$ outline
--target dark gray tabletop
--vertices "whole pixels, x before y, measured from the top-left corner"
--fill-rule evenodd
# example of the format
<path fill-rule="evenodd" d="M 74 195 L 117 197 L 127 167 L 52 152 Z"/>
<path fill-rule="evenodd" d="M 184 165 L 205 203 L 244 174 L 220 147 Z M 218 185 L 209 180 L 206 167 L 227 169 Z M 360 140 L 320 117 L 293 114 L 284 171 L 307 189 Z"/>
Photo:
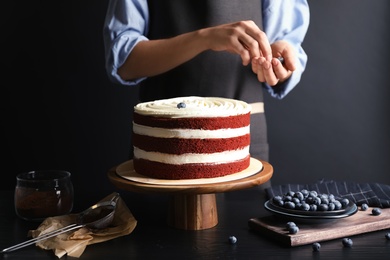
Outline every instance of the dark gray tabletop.
<path fill-rule="evenodd" d="M 294 247 L 283 246 L 270 238 L 251 230 L 248 226 L 249 218 L 270 215 L 263 207 L 265 199 L 263 191 L 257 188 L 217 194 L 217 202 L 219 219 L 218 225 L 210 229 L 191 231 L 171 228 L 166 224 L 167 204 L 170 199 L 169 195 L 154 194 L 155 195 L 118 191 L 137 220 L 138 224 L 134 231 L 129 235 L 102 243 L 88 246 L 80 259 L 133 259 L 257 259 L 388 259 L 390 255 L 390 241 L 386 240 L 384 236 L 389 230 L 384 230 L 358 235 L 351 237 L 354 243 L 352 248 L 344 248 L 340 239 L 322 242 L 320 252 L 313 252 L 311 244 Z M 41 223 L 27 222 L 18 218 L 14 211 L 12 191 L 0 191 L 0 198 L 0 249 L 25 241 L 28 230 L 36 228 Z M 50 251 L 45 251 L 34 246 L 30 246 L 19 250 L 2 255 L 2 259 L 59 259 Z M 88 202 L 82 203 L 83 198 L 79 198 L 77 205 L 85 208 L 89 206 Z M 229 244 L 228 239 L 233 234 L 238 240 L 236 244 Z M 60 259 L 76 259 L 71 257 L 65 256 Z M 73 210 L 82 210 L 82 208 Z"/>

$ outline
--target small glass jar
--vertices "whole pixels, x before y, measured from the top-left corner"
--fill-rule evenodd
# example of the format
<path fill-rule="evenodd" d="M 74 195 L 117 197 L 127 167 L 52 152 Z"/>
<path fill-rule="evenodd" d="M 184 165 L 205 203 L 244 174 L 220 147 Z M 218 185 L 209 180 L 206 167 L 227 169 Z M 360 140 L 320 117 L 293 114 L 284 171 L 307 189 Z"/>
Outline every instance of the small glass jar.
<path fill-rule="evenodd" d="M 73 208 L 73 198 L 74 194 L 73 187 L 71 180 L 71 175 L 69 171 L 53 170 L 38 171 L 33 171 L 22 173 L 16 176 L 16 184 L 14 202 L 15 200 L 15 209 L 16 213 L 20 218 L 31 221 L 41 221 L 48 217 L 63 215 L 65 215 L 71 212 Z"/>

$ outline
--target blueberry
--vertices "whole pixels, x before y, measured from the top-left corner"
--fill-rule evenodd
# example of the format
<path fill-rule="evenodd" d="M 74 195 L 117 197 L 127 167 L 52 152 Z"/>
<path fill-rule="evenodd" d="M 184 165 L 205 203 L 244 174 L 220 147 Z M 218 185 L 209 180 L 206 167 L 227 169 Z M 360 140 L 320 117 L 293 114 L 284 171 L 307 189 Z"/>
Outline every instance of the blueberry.
<path fill-rule="evenodd" d="M 282 57 L 277 57 L 277 59 L 281 62 L 279 63 L 284 64 L 284 58 Z"/>
<path fill-rule="evenodd" d="M 346 247 L 352 247 L 353 243 L 352 239 L 348 238 L 343 238 L 342 241 L 343 246 Z"/>
<path fill-rule="evenodd" d="M 385 236 L 386 239 L 389 240 L 390 240 L 390 233 L 386 233 Z"/>
<path fill-rule="evenodd" d="M 301 202 L 298 198 L 294 197 L 292 198 L 292 202 L 296 204 L 300 204 L 300 202 Z"/>
<path fill-rule="evenodd" d="M 293 226 L 289 228 L 289 232 L 290 234 L 294 234 L 298 233 L 299 229 L 298 226 Z"/>
<path fill-rule="evenodd" d="M 315 198 L 311 196 L 309 196 L 305 198 L 305 202 L 309 204 L 314 204 L 315 202 Z"/>
<path fill-rule="evenodd" d="M 237 238 L 234 236 L 229 236 L 229 239 L 228 240 L 230 244 L 235 244 L 237 242 Z"/>
<path fill-rule="evenodd" d="M 332 211 L 335 210 L 335 206 L 336 207 L 334 203 L 332 203 L 332 202 L 328 204 L 328 211 Z"/>
<path fill-rule="evenodd" d="M 300 192 L 302 193 L 304 197 L 307 197 L 309 195 L 309 191 L 305 189 L 302 189 Z"/>
<path fill-rule="evenodd" d="M 293 202 L 289 201 L 287 201 L 286 203 L 285 201 L 284 207 L 288 209 L 295 209 L 295 204 Z"/>
<path fill-rule="evenodd" d="M 329 199 L 329 196 L 326 194 L 320 194 L 319 196 L 322 200 L 325 199 Z"/>
<path fill-rule="evenodd" d="M 314 199 L 313 203 L 318 206 L 318 205 L 323 204 L 328 204 L 326 203 L 322 203 L 322 202 L 321 198 L 317 197 L 312 198 Z"/>
<path fill-rule="evenodd" d="M 284 201 L 282 200 L 274 200 L 273 203 L 278 206 L 283 207 L 284 205 Z"/>
<path fill-rule="evenodd" d="M 290 221 L 286 223 L 286 229 L 288 230 L 292 227 L 296 226 L 295 222 Z"/>
<path fill-rule="evenodd" d="M 177 104 L 177 108 L 181 109 L 182 108 L 186 108 L 186 104 L 183 102 L 181 102 Z"/>
<path fill-rule="evenodd" d="M 300 209 L 304 211 L 310 211 L 311 208 L 309 204 L 305 203 L 302 203 Z"/>
<path fill-rule="evenodd" d="M 329 200 L 326 196 L 326 198 L 324 197 L 322 198 L 321 199 L 321 204 L 329 204 Z"/>
<path fill-rule="evenodd" d="M 287 194 L 289 196 L 294 197 L 295 193 L 296 192 L 290 191 L 288 191 Z"/>
<path fill-rule="evenodd" d="M 361 205 L 361 210 L 364 211 L 366 211 L 368 208 L 368 204 L 364 203 Z"/>
<path fill-rule="evenodd" d="M 320 251 L 321 246 L 320 243 L 316 242 L 312 244 L 312 247 L 313 251 L 317 252 Z"/>
<path fill-rule="evenodd" d="M 279 205 L 282 200 L 282 197 L 280 196 L 275 196 L 272 198 L 272 202 L 278 205 Z"/>
<path fill-rule="evenodd" d="M 296 192 L 294 195 L 294 197 L 300 200 L 301 201 L 303 201 L 304 197 L 303 193 L 301 192 Z"/>
<path fill-rule="evenodd" d="M 342 198 L 344 199 L 340 199 L 342 200 L 340 201 L 342 205 L 342 208 L 344 208 L 348 206 L 349 204 L 349 200 L 346 198 Z"/>
<path fill-rule="evenodd" d="M 318 210 L 321 211 L 328 211 L 329 207 L 327 204 L 321 204 L 318 206 Z"/>
<path fill-rule="evenodd" d="M 378 208 L 373 208 L 372 210 L 372 214 L 375 216 L 377 216 L 381 214 L 381 210 Z"/>
<path fill-rule="evenodd" d="M 332 203 L 335 205 L 335 210 L 339 210 L 342 209 L 342 205 L 340 201 L 336 200 Z"/>
<path fill-rule="evenodd" d="M 272 197 L 273 201 L 279 200 L 282 200 L 282 196 L 278 195 L 274 196 L 273 199 Z"/>

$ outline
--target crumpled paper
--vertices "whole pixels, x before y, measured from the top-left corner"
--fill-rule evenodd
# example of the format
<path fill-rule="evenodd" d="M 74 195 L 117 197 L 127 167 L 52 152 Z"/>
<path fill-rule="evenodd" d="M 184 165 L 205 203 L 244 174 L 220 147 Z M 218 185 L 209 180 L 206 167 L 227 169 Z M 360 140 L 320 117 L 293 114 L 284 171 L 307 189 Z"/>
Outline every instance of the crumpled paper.
<path fill-rule="evenodd" d="M 53 250 L 58 259 L 67 254 L 69 256 L 79 258 L 82 254 L 88 245 L 99 243 L 130 234 L 135 228 L 137 224 L 137 221 L 134 217 L 121 197 L 119 197 L 113 220 L 111 224 L 106 228 L 98 230 L 90 230 L 86 227 L 84 227 L 43 240 L 36 243 L 36 246 L 46 250 Z M 77 214 L 69 214 L 69 215 L 50 217 L 44 220 L 36 230 L 30 230 L 28 235 L 34 238 L 44 234 L 61 228 L 71 224 L 76 223 Z M 102 201 L 110 200 L 117 193 L 113 193 L 101 200 Z"/>

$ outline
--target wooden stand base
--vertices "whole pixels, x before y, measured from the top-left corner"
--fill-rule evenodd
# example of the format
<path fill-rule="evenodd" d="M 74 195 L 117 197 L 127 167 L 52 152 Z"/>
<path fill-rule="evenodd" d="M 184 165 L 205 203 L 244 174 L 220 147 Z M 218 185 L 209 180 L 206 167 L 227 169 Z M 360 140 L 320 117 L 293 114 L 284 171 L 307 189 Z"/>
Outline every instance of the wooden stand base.
<path fill-rule="evenodd" d="M 175 228 L 187 230 L 201 230 L 211 228 L 218 224 L 218 215 L 217 211 L 216 198 L 215 194 L 197 194 L 193 195 L 175 195 L 171 200 L 168 215 L 168 224 Z"/>
<path fill-rule="evenodd" d="M 187 230 L 201 230 L 211 228 L 218 224 L 218 217 L 215 193 L 221 192 L 225 192 L 244 189 L 260 185 L 271 179 L 273 172 L 273 167 L 267 162 L 261 161 L 263 168 L 259 172 L 247 177 L 241 179 L 217 183 L 186 185 L 150 184 L 128 180 L 122 177 L 117 174 L 117 167 L 112 168 L 108 173 L 108 177 L 113 184 L 119 188 L 130 191 L 142 193 L 169 193 L 173 195 L 170 203 L 168 214 L 168 224 L 175 228 Z"/>

